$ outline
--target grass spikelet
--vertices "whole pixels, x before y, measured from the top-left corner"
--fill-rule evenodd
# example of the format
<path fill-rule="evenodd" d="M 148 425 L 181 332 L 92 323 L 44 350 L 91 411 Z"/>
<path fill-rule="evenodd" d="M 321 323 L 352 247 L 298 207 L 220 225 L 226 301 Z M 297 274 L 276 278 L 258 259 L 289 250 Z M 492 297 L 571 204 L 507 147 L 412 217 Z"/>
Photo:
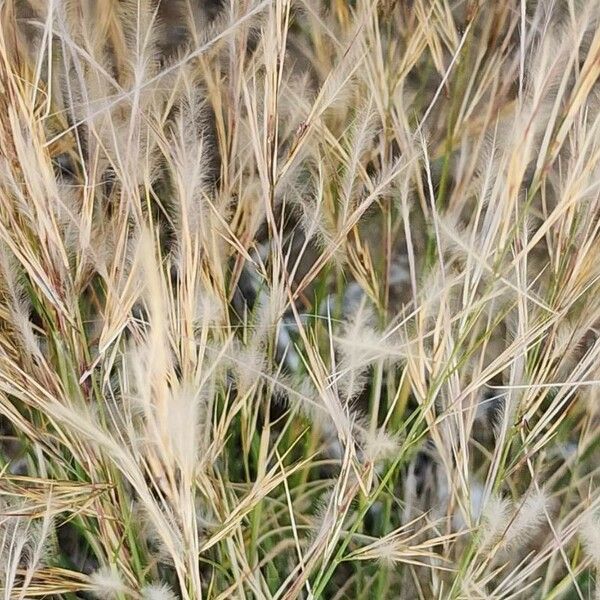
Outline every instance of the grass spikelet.
<path fill-rule="evenodd" d="M 592 561 L 596 567 L 600 566 L 600 523 L 597 515 L 592 512 L 588 511 L 584 516 L 581 523 L 579 533 L 584 545 L 585 550 L 587 555 Z"/>
<path fill-rule="evenodd" d="M 97 598 L 117 598 L 122 594 L 126 593 L 127 589 L 116 567 L 112 566 L 108 566 L 99 569 L 90 575 L 89 579 L 92 593 Z"/>
<path fill-rule="evenodd" d="M 549 500 L 543 491 L 534 491 L 526 496 L 517 508 L 517 513 L 511 521 L 501 543 L 510 549 L 517 547 L 529 539 L 543 523 L 546 519 L 545 512 L 548 506 Z"/>
<path fill-rule="evenodd" d="M 175 600 L 176 598 L 175 594 L 172 591 L 166 584 L 158 585 L 160 584 L 152 584 L 145 587 L 142 591 L 142 598 L 145 600 Z"/>
<path fill-rule="evenodd" d="M 503 536 L 509 525 L 510 519 L 511 504 L 508 499 L 495 496 L 491 496 L 487 501 L 483 511 L 481 520 L 482 534 L 481 544 L 482 550 L 488 548 L 493 543 L 499 540 Z"/>

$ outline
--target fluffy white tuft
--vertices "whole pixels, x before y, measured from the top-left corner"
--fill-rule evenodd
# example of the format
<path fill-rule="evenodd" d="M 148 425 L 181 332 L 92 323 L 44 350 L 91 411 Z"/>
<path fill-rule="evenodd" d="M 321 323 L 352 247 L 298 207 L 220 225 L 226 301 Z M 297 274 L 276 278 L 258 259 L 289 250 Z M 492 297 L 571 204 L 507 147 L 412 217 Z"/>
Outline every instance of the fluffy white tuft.
<path fill-rule="evenodd" d="M 579 531 L 579 535 L 587 555 L 594 563 L 598 567 L 600 567 L 600 515 L 596 513 L 588 512 L 583 516 Z"/>
<path fill-rule="evenodd" d="M 142 592 L 142 596 L 143 600 L 176 600 L 176 596 L 167 584 L 151 584 L 143 588 Z"/>
<path fill-rule="evenodd" d="M 520 505 L 517 514 L 510 524 L 506 532 L 503 542 L 503 546 L 512 549 L 517 548 L 532 538 L 537 532 L 545 520 L 545 513 L 549 504 L 549 500 L 546 494 L 542 490 L 531 493 Z"/>
<path fill-rule="evenodd" d="M 114 565 L 100 568 L 89 576 L 89 581 L 93 595 L 101 600 L 105 600 L 115 598 L 120 594 L 126 593 L 127 589 L 122 579 L 120 574 Z"/>

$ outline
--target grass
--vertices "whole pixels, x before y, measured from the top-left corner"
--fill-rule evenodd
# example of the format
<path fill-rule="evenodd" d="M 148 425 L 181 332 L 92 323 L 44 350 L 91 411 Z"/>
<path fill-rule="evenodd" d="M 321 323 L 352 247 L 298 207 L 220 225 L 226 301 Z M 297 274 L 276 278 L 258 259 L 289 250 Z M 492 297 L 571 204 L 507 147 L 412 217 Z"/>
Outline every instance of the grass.
<path fill-rule="evenodd" d="M 519 1 L 446 0 L 82 1 L 0 0 L 0 584 L 4 598 L 184 600 L 238 598 L 425 599 L 600 598 L 599 386 L 600 344 L 600 8 L 595 0 Z"/>

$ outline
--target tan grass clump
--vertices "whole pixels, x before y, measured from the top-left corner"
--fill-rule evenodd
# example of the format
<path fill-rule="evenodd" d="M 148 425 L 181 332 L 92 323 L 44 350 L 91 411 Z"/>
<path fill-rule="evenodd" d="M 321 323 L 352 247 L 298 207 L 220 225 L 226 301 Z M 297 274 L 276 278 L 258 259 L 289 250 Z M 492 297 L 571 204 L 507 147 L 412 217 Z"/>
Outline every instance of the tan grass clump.
<path fill-rule="evenodd" d="M 109 598 L 147 600 L 342 598 L 543 599 L 599 595 L 598 493 L 600 349 L 600 8 L 597 0 L 518 1 L 390 0 L 0 0 L 0 585 L 3 598 Z"/>

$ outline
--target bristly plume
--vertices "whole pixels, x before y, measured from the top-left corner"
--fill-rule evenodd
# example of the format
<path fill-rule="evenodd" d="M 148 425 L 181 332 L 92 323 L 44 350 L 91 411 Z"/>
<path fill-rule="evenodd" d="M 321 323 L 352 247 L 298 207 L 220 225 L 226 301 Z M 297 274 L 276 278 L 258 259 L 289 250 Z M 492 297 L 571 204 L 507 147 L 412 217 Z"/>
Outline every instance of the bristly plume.
<path fill-rule="evenodd" d="M 89 577 L 89 582 L 91 590 L 94 596 L 99 599 L 108 599 L 117 598 L 122 594 L 127 593 L 127 588 L 123 581 L 117 568 L 114 565 L 101 568 L 94 572 Z"/>
<path fill-rule="evenodd" d="M 152 585 L 145 586 L 142 591 L 142 596 L 143 600 L 176 600 L 176 596 L 167 584 L 150 584 Z"/>

